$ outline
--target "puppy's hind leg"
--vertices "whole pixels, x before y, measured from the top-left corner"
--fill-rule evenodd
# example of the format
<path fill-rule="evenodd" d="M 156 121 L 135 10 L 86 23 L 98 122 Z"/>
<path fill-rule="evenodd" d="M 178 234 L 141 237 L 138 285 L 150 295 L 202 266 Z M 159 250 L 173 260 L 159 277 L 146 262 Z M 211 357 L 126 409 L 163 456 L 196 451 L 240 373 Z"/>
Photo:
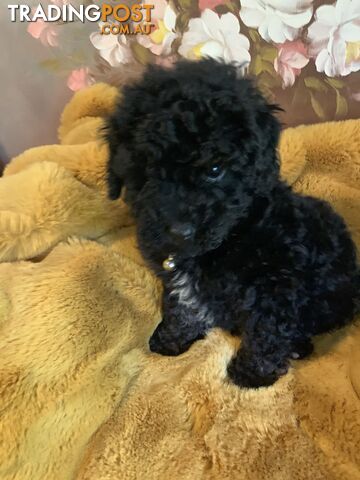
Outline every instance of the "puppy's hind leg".
<path fill-rule="evenodd" d="M 307 356 L 312 350 L 311 339 L 299 331 L 297 313 L 293 299 L 287 292 L 280 292 L 274 295 L 269 292 L 267 295 L 259 295 L 259 304 L 255 306 L 246 323 L 240 349 L 235 357 L 228 366 L 228 373 L 232 381 L 239 386 L 250 388 L 255 388 L 272 385 L 279 377 L 287 372 L 290 359 Z"/>

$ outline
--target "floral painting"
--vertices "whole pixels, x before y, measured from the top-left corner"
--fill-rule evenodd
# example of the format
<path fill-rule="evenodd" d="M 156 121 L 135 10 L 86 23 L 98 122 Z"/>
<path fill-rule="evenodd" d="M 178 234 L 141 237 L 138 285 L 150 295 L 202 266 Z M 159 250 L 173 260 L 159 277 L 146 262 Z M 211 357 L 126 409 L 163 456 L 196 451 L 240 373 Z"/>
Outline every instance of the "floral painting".
<path fill-rule="evenodd" d="M 49 51 L 49 59 L 42 62 L 41 67 L 52 71 L 54 75 L 62 75 L 70 90 L 76 91 L 99 81 L 105 81 L 117 85 L 125 74 L 139 69 L 150 62 L 169 66 L 179 58 L 194 60 L 204 57 L 211 57 L 240 64 L 248 75 L 253 76 L 265 95 L 282 106 L 285 112 L 282 120 L 289 125 L 360 116 L 360 0 L 335 0 L 331 1 L 299 0 L 153 0 L 154 7 L 151 21 L 153 25 L 150 35 L 104 35 L 100 34 L 101 24 L 76 22 L 68 23 L 49 23 L 39 20 L 28 25 L 28 33 Z M 76 2 L 69 0 L 50 0 L 54 4 L 91 4 L 92 2 Z M 130 5 L 136 2 L 122 2 Z"/>

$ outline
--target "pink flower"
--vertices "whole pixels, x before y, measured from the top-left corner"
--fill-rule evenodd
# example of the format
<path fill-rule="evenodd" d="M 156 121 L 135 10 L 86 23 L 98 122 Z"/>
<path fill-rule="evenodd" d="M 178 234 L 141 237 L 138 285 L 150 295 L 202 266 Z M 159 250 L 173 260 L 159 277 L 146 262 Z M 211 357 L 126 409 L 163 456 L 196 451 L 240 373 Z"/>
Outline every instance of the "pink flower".
<path fill-rule="evenodd" d="M 216 6 L 227 3 L 226 2 L 226 0 L 199 0 L 199 9 L 202 11 L 206 9 L 206 8 L 210 9 L 214 9 Z"/>
<path fill-rule="evenodd" d="M 30 23 L 27 29 L 28 33 L 33 37 L 40 40 L 43 45 L 48 46 L 54 47 L 58 46 L 58 32 L 56 28 L 53 23 L 47 22 L 41 19 L 37 19 L 39 20 Z"/>
<path fill-rule="evenodd" d="M 55 47 L 59 45 L 58 38 L 58 31 L 55 24 L 51 22 L 46 22 L 41 19 L 39 19 L 34 22 L 30 23 L 27 30 L 29 34 L 35 38 L 40 40 L 43 45 L 48 46 Z M 70 0 L 50 0 L 52 4 L 53 4 L 59 7 L 69 4 Z M 34 14 L 34 7 L 32 11 Z"/>
<path fill-rule="evenodd" d="M 293 85 L 296 77 L 301 73 L 301 69 L 307 65 L 309 61 L 305 45 L 300 40 L 292 41 L 293 42 L 288 41 L 282 44 L 278 45 L 278 55 L 274 62 L 275 71 L 282 77 L 283 83 L 283 88 L 285 88 Z"/>
<path fill-rule="evenodd" d="M 93 82 L 89 74 L 88 68 L 79 68 L 81 69 L 73 70 L 68 78 L 67 83 L 68 88 L 73 91 L 77 91 L 91 85 Z"/>

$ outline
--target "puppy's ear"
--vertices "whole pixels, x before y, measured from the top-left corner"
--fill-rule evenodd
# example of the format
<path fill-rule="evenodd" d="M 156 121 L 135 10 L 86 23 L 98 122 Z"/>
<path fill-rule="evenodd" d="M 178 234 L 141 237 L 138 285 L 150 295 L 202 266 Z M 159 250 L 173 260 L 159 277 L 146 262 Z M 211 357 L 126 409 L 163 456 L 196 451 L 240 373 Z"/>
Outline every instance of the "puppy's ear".
<path fill-rule="evenodd" d="M 108 146 L 110 147 L 108 164 L 107 169 L 107 174 L 108 194 L 110 199 L 115 200 L 120 197 L 125 178 L 125 174 L 129 160 L 130 156 L 129 152 L 125 146 L 121 144 L 115 144 L 113 143 Z"/>
<path fill-rule="evenodd" d="M 277 112 L 283 110 L 278 106 L 273 104 L 269 104 L 265 102 L 262 106 L 258 112 L 257 117 L 257 121 L 259 128 L 261 132 L 261 143 L 263 151 L 266 152 L 276 151 L 278 145 L 281 129 L 281 125 L 276 115 Z"/>
<path fill-rule="evenodd" d="M 121 145 L 121 137 L 116 116 L 116 114 L 108 118 L 102 131 L 104 139 L 108 146 L 109 151 L 109 155 L 107 163 L 107 177 L 108 195 L 111 200 L 115 200 L 119 198 L 124 184 L 124 169 L 129 155 L 126 149 Z"/>
<path fill-rule="evenodd" d="M 123 185 L 123 180 L 116 175 L 110 167 L 108 168 L 107 177 L 108 195 L 111 200 L 115 200 L 119 198 L 120 197 Z"/>

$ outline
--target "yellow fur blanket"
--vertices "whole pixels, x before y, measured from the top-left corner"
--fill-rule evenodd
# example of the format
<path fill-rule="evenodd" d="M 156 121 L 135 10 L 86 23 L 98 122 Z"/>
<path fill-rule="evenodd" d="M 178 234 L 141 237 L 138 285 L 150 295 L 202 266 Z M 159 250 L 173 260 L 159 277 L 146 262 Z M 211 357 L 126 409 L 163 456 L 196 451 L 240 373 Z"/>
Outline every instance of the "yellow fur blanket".
<path fill-rule="evenodd" d="M 103 116 L 112 109 L 117 91 L 101 83 L 77 94 L 64 111 L 59 132 L 60 144 L 32 149 L 11 161 L 0 184 L 0 478 L 23 480 L 101 480 L 110 479 L 133 480 L 261 480 L 360 480 L 360 327 L 356 326 L 318 339 L 315 354 L 307 361 L 295 362 L 290 372 L 270 388 L 255 390 L 240 389 L 227 382 L 226 366 L 239 341 L 220 331 L 214 331 L 176 359 L 149 353 L 147 342 L 160 319 L 160 284 L 144 266 L 136 248 L 132 223 L 124 204 L 107 200 L 104 177 L 107 148 L 97 139 Z M 329 200 L 348 222 L 356 241 L 360 243 L 360 121 L 350 121 L 285 130 L 281 142 L 282 175 L 298 190 Z"/>

